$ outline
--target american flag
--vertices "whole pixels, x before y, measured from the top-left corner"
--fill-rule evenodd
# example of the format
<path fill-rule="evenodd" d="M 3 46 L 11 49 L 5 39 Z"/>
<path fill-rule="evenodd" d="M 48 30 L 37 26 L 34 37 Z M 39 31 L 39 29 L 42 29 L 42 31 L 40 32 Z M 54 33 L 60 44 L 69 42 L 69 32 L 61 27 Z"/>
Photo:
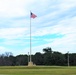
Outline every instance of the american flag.
<path fill-rule="evenodd" d="M 31 18 L 33 18 L 33 19 L 37 17 L 36 15 L 31 12 Z"/>

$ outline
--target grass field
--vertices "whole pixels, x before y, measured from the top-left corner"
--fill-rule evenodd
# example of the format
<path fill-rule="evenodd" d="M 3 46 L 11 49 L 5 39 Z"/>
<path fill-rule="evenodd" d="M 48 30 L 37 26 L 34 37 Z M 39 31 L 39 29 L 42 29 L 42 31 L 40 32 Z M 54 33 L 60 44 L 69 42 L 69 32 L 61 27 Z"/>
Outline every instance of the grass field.
<path fill-rule="evenodd" d="M 0 66 L 0 75 L 76 75 L 76 67 L 68 67 L 54 66 L 39 66 L 33 67 L 19 66 Z"/>

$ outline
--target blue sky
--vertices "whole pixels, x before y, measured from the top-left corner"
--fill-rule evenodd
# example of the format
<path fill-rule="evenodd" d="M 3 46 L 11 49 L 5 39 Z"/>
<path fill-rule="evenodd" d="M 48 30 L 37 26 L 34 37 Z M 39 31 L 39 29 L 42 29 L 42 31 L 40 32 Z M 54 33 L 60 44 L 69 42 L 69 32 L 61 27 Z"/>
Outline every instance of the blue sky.
<path fill-rule="evenodd" d="M 0 54 L 4 53 L 5 52 L 11 52 L 14 54 L 12 55 L 27 54 L 30 50 L 30 43 L 29 38 L 30 28 L 30 10 L 35 14 L 38 16 L 34 19 L 31 19 L 32 31 L 32 54 L 36 53 L 37 52 L 43 52 L 42 49 L 47 47 L 51 47 L 53 51 L 58 51 L 64 53 L 66 53 L 68 50 L 71 54 L 72 53 L 76 52 L 76 0 L 0 0 Z"/>

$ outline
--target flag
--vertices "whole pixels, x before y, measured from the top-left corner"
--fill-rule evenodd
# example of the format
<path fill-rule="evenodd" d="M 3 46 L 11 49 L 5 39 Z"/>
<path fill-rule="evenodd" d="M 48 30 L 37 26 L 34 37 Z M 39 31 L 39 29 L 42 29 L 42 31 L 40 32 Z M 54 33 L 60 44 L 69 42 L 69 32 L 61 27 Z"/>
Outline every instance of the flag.
<path fill-rule="evenodd" d="M 37 17 L 36 15 L 31 12 L 31 18 L 33 18 L 33 19 Z"/>

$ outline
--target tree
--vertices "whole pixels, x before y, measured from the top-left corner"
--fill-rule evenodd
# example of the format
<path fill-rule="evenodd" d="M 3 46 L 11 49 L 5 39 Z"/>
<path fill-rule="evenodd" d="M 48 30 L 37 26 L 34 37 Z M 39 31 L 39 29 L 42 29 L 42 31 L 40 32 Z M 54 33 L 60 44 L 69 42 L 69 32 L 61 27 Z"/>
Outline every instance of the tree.
<path fill-rule="evenodd" d="M 60 65 L 65 65 L 65 58 L 63 54 L 59 52 L 55 52 L 57 51 L 53 52 L 52 57 L 52 65 L 57 65 L 62 66 Z"/>
<path fill-rule="evenodd" d="M 4 54 L 0 55 L 0 66 L 3 66 L 4 64 L 4 55 L 2 55 Z"/>
<path fill-rule="evenodd" d="M 76 53 L 71 53 L 73 54 L 69 54 L 69 65 L 76 66 Z"/>
<path fill-rule="evenodd" d="M 44 55 L 44 64 L 47 65 L 52 65 L 52 49 L 49 47 L 45 48 L 42 50 L 45 52 Z"/>
<path fill-rule="evenodd" d="M 16 65 L 27 65 L 28 63 L 28 56 L 26 55 L 19 55 L 17 56 L 16 57 Z"/>
<path fill-rule="evenodd" d="M 6 57 L 12 56 L 14 55 L 10 52 L 5 52 L 4 55 Z"/>
<path fill-rule="evenodd" d="M 10 64 L 10 66 L 15 66 L 16 64 L 16 57 L 12 56 L 9 56 Z"/>
<path fill-rule="evenodd" d="M 50 53 L 48 52 L 52 53 L 52 49 L 49 47 L 46 48 L 45 49 L 44 47 L 43 52 L 48 53 Z"/>
<path fill-rule="evenodd" d="M 33 60 L 33 62 L 37 65 L 43 65 L 43 55 L 39 52 L 38 52 L 34 55 Z"/>
<path fill-rule="evenodd" d="M 52 51 L 53 50 L 49 47 L 43 49 L 44 53 L 43 54 L 39 52 L 35 53 L 35 55 L 32 55 L 32 61 L 37 65 L 53 65 L 62 66 L 66 66 L 68 62 L 67 61 L 68 57 L 68 53 L 64 54 L 60 53 L 62 52 Z M 9 66 L 22 65 L 27 65 L 28 63 L 28 55 L 22 55 L 12 56 L 14 55 L 10 52 L 6 52 L 6 53 L 0 55 L 0 66 Z M 71 53 L 73 54 L 69 53 L 69 64 L 72 66 L 76 66 L 76 53 Z"/>

